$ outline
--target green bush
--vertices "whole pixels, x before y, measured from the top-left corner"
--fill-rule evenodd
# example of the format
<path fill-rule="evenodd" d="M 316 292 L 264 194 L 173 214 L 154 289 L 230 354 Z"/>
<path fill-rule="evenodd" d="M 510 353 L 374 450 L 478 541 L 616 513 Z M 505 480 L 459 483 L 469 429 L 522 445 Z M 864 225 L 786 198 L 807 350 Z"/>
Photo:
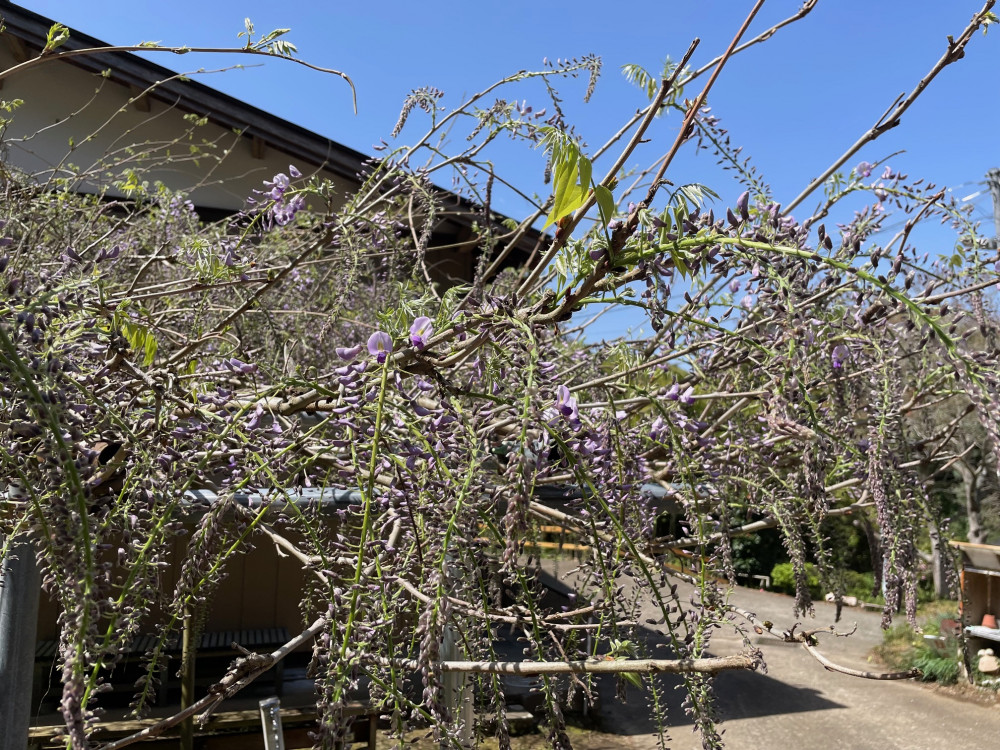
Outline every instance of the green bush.
<path fill-rule="evenodd" d="M 840 581 L 843 596 L 852 596 L 863 602 L 882 604 L 885 600 L 880 592 L 876 591 L 874 574 L 870 572 L 862 572 L 851 570 L 844 570 L 832 573 L 832 579 L 825 583 L 819 579 L 817 569 L 812 563 L 806 563 L 807 586 L 813 599 L 819 599 L 829 591 L 836 590 Z M 771 571 L 772 585 L 774 590 L 790 594 L 795 594 L 794 573 L 790 562 L 776 564 Z M 921 585 L 918 589 L 918 601 L 926 603 L 934 600 L 933 589 Z"/>
<path fill-rule="evenodd" d="M 874 592 L 875 586 L 874 574 L 869 572 L 865 573 L 850 570 L 846 570 L 841 573 L 843 584 L 843 591 L 845 596 L 854 596 L 860 600 L 869 602 L 877 600 L 882 601 L 880 594 Z"/>
<path fill-rule="evenodd" d="M 796 588 L 794 572 L 792 563 L 778 563 L 771 570 L 771 585 L 774 590 L 790 594 L 795 594 Z M 811 597 L 815 599 L 821 598 L 823 594 L 817 570 L 813 564 L 807 562 L 805 569 L 807 586 Z"/>

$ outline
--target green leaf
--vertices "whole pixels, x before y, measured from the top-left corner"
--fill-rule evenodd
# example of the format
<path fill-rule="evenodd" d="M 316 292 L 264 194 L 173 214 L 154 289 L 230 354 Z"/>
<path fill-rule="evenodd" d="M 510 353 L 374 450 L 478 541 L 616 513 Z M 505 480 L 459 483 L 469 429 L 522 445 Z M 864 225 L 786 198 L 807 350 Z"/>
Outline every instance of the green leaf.
<path fill-rule="evenodd" d="M 988 11 L 984 16 L 983 21 L 983 28 L 982 33 L 986 37 L 989 26 L 996 23 L 1000 22 L 1000 18 L 992 11 Z"/>
<path fill-rule="evenodd" d="M 144 344 L 144 353 L 145 357 L 144 362 L 144 366 L 150 366 L 154 361 L 158 346 L 156 339 L 148 330 L 146 333 Z"/>
<path fill-rule="evenodd" d="M 581 155 L 579 159 L 579 182 L 578 186 L 585 199 L 591 185 L 592 171 L 592 164 L 589 159 Z"/>
<path fill-rule="evenodd" d="M 643 684 L 641 679 L 636 673 L 632 672 L 624 672 L 620 675 L 634 686 L 639 689 L 643 689 Z"/>
<path fill-rule="evenodd" d="M 543 228 L 544 229 L 577 210 L 585 201 L 588 193 L 592 166 L 591 161 L 574 150 L 570 150 L 566 157 L 556 163 L 553 172 L 554 196 L 553 207 Z"/>
<path fill-rule="evenodd" d="M 54 23 L 50 28 L 47 35 L 47 40 L 45 46 L 42 51 L 43 55 L 51 52 L 66 42 L 70 37 L 69 29 L 65 25 L 58 23 Z"/>
<path fill-rule="evenodd" d="M 681 274 L 682 278 L 686 278 L 690 273 L 689 269 L 687 266 L 682 253 L 671 247 L 669 252 L 674 265 Z"/>
<path fill-rule="evenodd" d="M 630 63 L 622 66 L 622 71 L 624 76 L 628 82 L 635 85 L 645 93 L 651 101 L 655 95 L 657 90 L 657 84 L 654 78 L 640 65 Z"/>
<path fill-rule="evenodd" d="M 264 43 L 269 42 L 277 38 L 290 32 L 292 30 L 289 28 L 280 28 L 272 31 L 265 35 L 259 42 Z"/>
<path fill-rule="evenodd" d="M 293 56 L 296 51 L 297 53 L 297 47 L 289 41 L 279 40 L 272 43 L 266 47 L 266 51 L 274 55 L 289 57 Z"/>
<path fill-rule="evenodd" d="M 148 328 L 127 315 L 127 305 L 121 305 L 114 313 L 114 324 L 129 343 L 132 349 L 143 352 L 143 365 L 148 367 L 154 362 L 158 346 L 156 339 Z"/>
<path fill-rule="evenodd" d="M 616 206 L 613 195 L 609 189 L 601 184 L 594 187 L 595 196 L 600 210 L 602 224 L 606 227 L 613 217 L 615 212 Z"/>

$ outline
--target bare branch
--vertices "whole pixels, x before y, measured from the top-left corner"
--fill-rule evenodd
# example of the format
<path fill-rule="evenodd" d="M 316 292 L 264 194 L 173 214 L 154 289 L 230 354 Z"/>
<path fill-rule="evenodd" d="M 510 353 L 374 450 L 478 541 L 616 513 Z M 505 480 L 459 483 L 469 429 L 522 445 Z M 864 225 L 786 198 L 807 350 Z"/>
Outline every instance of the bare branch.
<path fill-rule="evenodd" d="M 810 642 L 809 637 L 803 637 L 799 639 L 805 649 L 829 671 L 837 672 L 854 677 L 873 680 L 899 680 L 917 678 L 922 673 L 916 668 L 904 671 L 884 673 L 878 673 L 846 667 L 836 664 L 820 653 Z"/>
<path fill-rule="evenodd" d="M 956 40 L 949 36 L 945 53 L 931 69 L 917 84 L 905 98 L 883 116 L 820 175 L 810 182 L 803 191 L 784 207 L 783 212 L 786 216 L 799 205 L 864 146 L 878 138 L 884 133 L 900 124 L 902 116 L 943 69 L 961 59 L 964 55 L 965 48 L 975 32 L 987 21 L 987 17 L 996 0 L 988 0 L 973 18 Z"/>
<path fill-rule="evenodd" d="M 620 674 L 624 673 L 647 674 L 661 673 L 680 674 L 717 674 L 725 671 L 740 670 L 756 670 L 760 665 L 759 655 L 747 653 L 737 655 L 696 659 L 661 660 L 647 659 L 605 659 L 599 658 L 562 662 L 549 662 L 441 661 L 432 665 L 444 672 L 491 674 L 548 675 L 559 674 Z M 393 659 L 379 661 L 399 668 L 417 670 L 424 666 L 414 660 Z"/>

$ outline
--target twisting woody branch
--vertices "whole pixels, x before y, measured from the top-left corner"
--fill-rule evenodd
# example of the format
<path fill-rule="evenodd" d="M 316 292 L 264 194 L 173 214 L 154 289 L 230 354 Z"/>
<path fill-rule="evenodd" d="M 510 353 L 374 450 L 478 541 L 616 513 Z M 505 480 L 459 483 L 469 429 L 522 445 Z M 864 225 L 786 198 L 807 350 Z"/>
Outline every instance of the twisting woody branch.
<path fill-rule="evenodd" d="M 304 633 L 269 655 L 244 655 L 193 707 L 105 750 L 118 749 L 214 707 L 313 637 L 323 747 L 343 734 L 342 712 L 362 679 L 400 736 L 413 722 L 429 722 L 447 739 L 456 723 L 443 683 L 450 671 L 475 675 L 479 696 L 503 711 L 501 674 L 540 675 L 554 747 L 568 747 L 560 706 L 566 673 L 587 689 L 591 673 L 627 673 L 647 686 L 658 721 L 669 724 L 653 672 L 676 672 L 689 698 L 686 707 L 709 748 L 722 744 L 713 720 L 710 676 L 723 669 L 756 669 L 764 656 L 751 647 L 751 632 L 801 644 L 827 668 L 877 679 L 900 678 L 839 668 L 816 650 L 818 631 L 781 630 L 725 603 L 734 536 L 777 527 L 798 578 L 797 610 L 808 611 L 807 556 L 834 581 L 828 525 L 843 513 L 861 514 L 873 528 L 886 621 L 901 603 L 914 615 L 919 524 L 939 520 L 926 483 L 934 471 L 963 458 L 953 425 L 977 417 L 996 451 L 998 411 L 996 324 L 984 292 L 995 282 L 995 254 L 970 241 L 961 264 L 925 264 L 908 240 L 913 222 L 943 218 L 974 239 L 975 228 L 941 192 L 884 166 L 862 163 L 838 179 L 814 216 L 798 223 L 774 201 L 761 177 L 741 164 L 702 103 L 731 56 L 806 15 L 816 3 L 806 1 L 796 15 L 740 46 L 751 13 L 728 49 L 709 66 L 689 71 L 694 48 L 659 80 L 634 69 L 651 102 L 590 159 L 558 106 L 555 83 L 586 73 L 592 91 L 601 63 L 592 56 L 513 75 L 442 115 L 439 91 L 419 90 L 406 102 L 397 131 L 423 109 L 433 124 L 414 146 L 392 149 L 371 163 L 360 190 L 331 212 L 331 186 L 290 169 L 262 185 L 239 216 L 215 224 L 200 222 L 183 195 L 135 187 L 94 197 L 75 195 L 57 179 L 45 190 L 10 170 L 6 174 L 0 285 L 0 415 L 5 555 L 20 538 L 35 544 L 47 594 L 60 605 L 61 709 L 73 748 L 87 747 L 111 668 L 139 631 L 157 633 L 135 701 L 137 712 L 149 706 L 171 638 L 205 611 L 234 557 L 264 541 L 312 573 L 302 596 Z M 434 284 L 431 230 L 443 207 L 436 184 L 454 169 L 478 208 L 475 273 L 461 285 Z M 504 222 L 490 212 L 491 191 L 508 183 L 485 156 L 488 144 L 502 135 L 545 150 L 553 194 L 522 222 Z M 544 607 L 528 546 L 541 519 L 560 524 L 591 551 L 574 577 L 587 602 L 569 612 Z M 709 210 L 710 189 L 668 183 L 672 155 L 694 139 L 709 144 L 738 169 L 747 190 Z M 572 334 L 595 309 L 628 304 L 647 317 L 655 333 L 643 341 L 599 343 Z M 655 115 L 675 110 L 684 118 L 675 143 L 627 188 L 622 170 Z M 876 138 L 993 17 L 988 1 L 923 82 L 871 132 Z M 954 397 L 969 406 L 949 427 L 919 440 L 911 424 L 919 410 Z M 658 609 L 657 631 L 672 647 L 669 660 L 643 653 L 639 610 L 647 600 Z M 521 270 L 504 263 L 531 226 L 545 218 L 553 228 Z M 527 79 L 541 81 L 552 96 L 552 115 L 502 95 Z M 854 193 L 871 193 L 873 204 L 830 232 L 820 221 Z M 349 493 L 353 501 L 326 514 L 296 499 L 307 487 Z M 713 657 L 711 635 L 719 625 L 745 633 L 746 652 Z M 883 247 L 873 239 L 890 209 L 914 213 L 906 230 Z M 180 538 L 187 546 L 172 592 L 159 589 L 169 550 Z M 444 155 L 435 144 L 441 132 L 472 123 L 465 151 Z M 524 660 L 512 662 L 497 651 L 501 629 L 524 640 Z M 681 87 L 707 73 L 702 93 L 682 105 Z M 689 573 L 665 565 L 682 548 L 694 555 Z M 664 511 L 662 495 L 679 521 L 670 533 L 656 523 Z M 268 37 L 246 51 L 289 56 Z M 446 637 L 460 644 L 461 661 L 441 654 Z M 54 46 L 30 66 L 59 57 Z"/>

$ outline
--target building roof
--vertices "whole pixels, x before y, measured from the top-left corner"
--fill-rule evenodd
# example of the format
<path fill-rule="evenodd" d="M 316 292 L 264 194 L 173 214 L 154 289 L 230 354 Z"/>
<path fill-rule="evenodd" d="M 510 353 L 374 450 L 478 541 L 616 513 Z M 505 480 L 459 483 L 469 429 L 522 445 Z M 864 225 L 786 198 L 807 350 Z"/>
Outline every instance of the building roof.
<path fill-rule="evenodd" d="M 194 113 L 227 130 L 239 132 L 256 146 L 263 146 L 283 152 L 298 166 L 310 165 L 336 178 L 359 184 L 371 157 L 245 102 L 189 78 L 180 78 L 176 72 L 130 52 L 109 51 L 68 57 L 62 62 L 95 74 L 105 74 L 113 81 L 139 94 L 145 91 L 146 95 L 181 111 Z M 474 249 L 477 243 L 470 230 L 474 222 L 483 220 L 481 207 L 461 196 L 443 189 L 438 189 L 439 197 L 447 209 L 435 228 L 431 246 L 447 246 L 458 252 Z M 42 50 L 54 21 L 11 3 L 4 3 L 1 13 L 8 41 L 19 40 L 23 59 L 32 54 L 28 49 Z M 536 230 L 528 230 L 504 265 L 521 265 L 527 260 L 543 235 Z M 59 52 L 108 47 L 105 42 L 72 28 L 69 39 L 59 48 Z M 494 219 L 501 220 L 508 218 L 494 212 Z"/>
<path fill-rule="evenodd" d="M 1000 546 L 955 541 L 951 541 L 950 545 L 958 549 L 962 556 L 963 567 L 967 570 L 1000 576 Z"/>
<path fill-rule="evenodd" d="M 176 72 L 130 52 L 112 51 L 68 58 L 66 62 L 97 74 L 110 70 L 110 80 L 141 90 L 154 86 L 149 95 L 186 111 L 208 116 L 210 120 L 223 127 L 244 132 L 247 137 L 261 139 L 268 145 L 278 148 L 291 156 L 355 181 L 369 157 L 359 152 L 194 80 L 178 80 Z M 6 4 L 1 13 L 6 32 L 19 38 L 27 45 L 39 50 L 43 48 L 53 21 L 14 4 Z M 110 46 L 105 42 L 73 29 L 68 40 L 59 48 L 60 52 Z"/>

